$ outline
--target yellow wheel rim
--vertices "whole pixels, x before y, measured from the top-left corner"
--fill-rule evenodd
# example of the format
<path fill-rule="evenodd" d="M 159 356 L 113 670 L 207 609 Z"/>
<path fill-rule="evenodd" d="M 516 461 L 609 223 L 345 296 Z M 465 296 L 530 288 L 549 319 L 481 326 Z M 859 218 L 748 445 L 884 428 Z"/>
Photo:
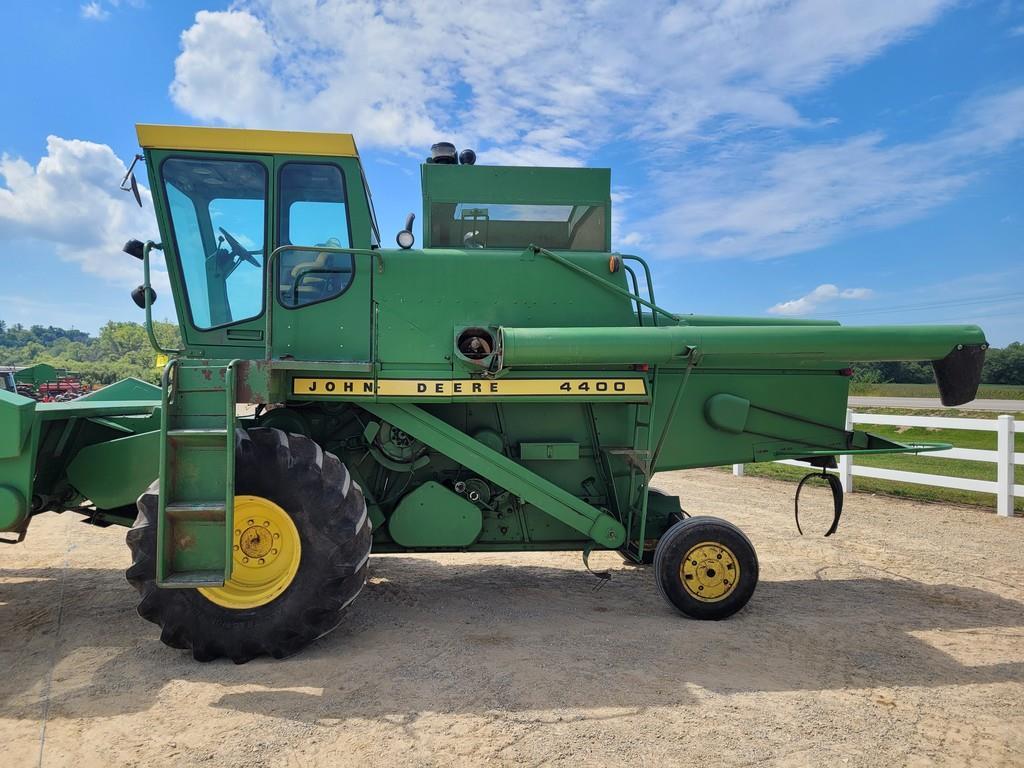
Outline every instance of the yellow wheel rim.
<path fill-rule="evenodd" d="M 688 594 L 699 601 L 708 602 L 715 602 L 725 599 L 733 592 L 740 579 L 740 568 L 738 560 L 732 550 L 720 543 L 714 542 L 702 542 L 692 547 L 687 553 L 680 566 L 679 572 L 681 583 Z"/>
<path fill-rule="evenodd" d="M 255 608 L 271 602 L 287 589 L 295 577 L 301 558 L 301 544 L 297 530 L 289 515 L 278 505 L 262 497 L 241 495 L 235 497 L 234 515 L 232 575 L 222 587 L 199 588 L 199 592 L 210 601 L 225 608 L 240 610 Z"/>

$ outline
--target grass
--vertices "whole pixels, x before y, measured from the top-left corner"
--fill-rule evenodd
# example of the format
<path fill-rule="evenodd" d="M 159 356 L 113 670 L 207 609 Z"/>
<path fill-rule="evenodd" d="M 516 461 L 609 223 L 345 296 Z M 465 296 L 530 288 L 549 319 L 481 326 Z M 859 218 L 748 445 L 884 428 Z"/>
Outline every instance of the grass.
<path fill-rule="evenodd" d="M 850 394 L 854 396 L 899 397 L 929 397 L 938 398 L 938 391 L 935 383 L 923 384 L 897 384 L 893 383 L 873 384 L 851 382 Z M 1005 385 L 981 384 L 978 393 L 978 399 L 1001 399 L 1024 400 L 1024 385 Z"/>
<path fill-rule="evenodd" d="M 994 463 L 946 459 L 927 454 L 916 455 L 893 454 L 855 457 L 855 465 L 995 481 L 998 469 Z M 871 492 L 918 500 L 974 505 L 994 510 L 996 502 L 995 494 L 966 491 L 854 476 L 854 486 L 857 491 Z M 955 447 L 996 450 L 996 432 L 916 428 L 863 424 L 856 427 L 898 441 L 927 441 L 952 443 Z M 801 468 L 771 463 L 746 465 L 747 475 L 797 480 L 809 471 Z M 891 413 L 905 415 L 925 415 L 927 411 L 914 410 L 909 413 L 895 409 L 869 409 L 876 413 Z M 1024 434 L 1018 433 L 1015 437 L 1015 451 L 1024 453 Z M 1015 471 L 1015 483 L 1024 484 L 1024 466 L 1016 466 Z M 1024 498 L 1016 497 L 1014 506 L 1016 511 L 1024 511 Z M 963 413 L 965 417 L 992 418 L 993 414 Z M 1017 413 L 1016 418 L 1024 421 L 1024 413 Z M 940 410 L 933 415 L 945 415 Z"/>

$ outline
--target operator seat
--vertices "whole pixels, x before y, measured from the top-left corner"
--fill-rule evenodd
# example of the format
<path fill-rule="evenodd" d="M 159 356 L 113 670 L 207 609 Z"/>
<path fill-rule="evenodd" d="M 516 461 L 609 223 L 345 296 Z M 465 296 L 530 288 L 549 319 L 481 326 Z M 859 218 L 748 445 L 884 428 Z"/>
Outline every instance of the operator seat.
<path fill-rule="evenodd" d="M 336 273 L 318 272 L 314 270 L 329 269 L 335 267 L 331 262 L 332 257 L 347 259 L 346 255 L 327 252 L 319 252 L 314 255 L 307 251 L 301 251 L 297 256 L 309 258 L 294 265 L 289 272 L 291 283 L 281 283 L 282 300 L 288 305 L 295 295 L 298 299 L 297 304 L 302 305 L 312 303 L 340 292 L 339 280 L 342 286 L 351 279 L 351 270 L 343 270 Z M 316 247 L 343 248 L 342 244 L 338 238 L 332 237 L 323 243 L 319 243 Z M 296 289 L 295 284 L 301 276 L 301 281 Z"/>

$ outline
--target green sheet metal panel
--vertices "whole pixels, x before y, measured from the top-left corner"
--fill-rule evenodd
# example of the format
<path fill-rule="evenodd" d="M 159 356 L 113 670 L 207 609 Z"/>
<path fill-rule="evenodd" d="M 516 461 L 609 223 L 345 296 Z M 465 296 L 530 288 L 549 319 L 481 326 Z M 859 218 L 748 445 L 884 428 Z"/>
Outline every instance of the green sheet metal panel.
<path fill-rule="evenodd" d="M 434 481 L 427 481 L 410 493 L 403 497 L 390 518 L 388 529 L 393 540 L 404 547 L 465 547 L 473 543 L 481 533 L 482 523 L 481 510 L 474 504 Z"/>
<path fill-rule="evenodd" d="M 160 401 L 160 387 L 135 378 L 130 377 L 114 383 L 77 398 L 76 402 L 85 402 L 132 401 L 136 400 L 143 401 Z"/>
<path fill-rule="evenodd" d="M 17 370 L 14 375 L 17 382 L 22 384 L 37 385 L 44 383 L 56 381 L 59 376 L 67 375 L 66 371 L 58 371 L 54 366 L 44 363 L 40 363 Z"/>
<path fill-rule="evenodd" d="M 28 519 L 39 432 L 39 421 L 33 416 L 37 404 L 34 400 L 0 389 L 0 531 L 22 531 Z"/>
<path fill-rule="evenodd" d="M 374 275 L 374 298 L 376 302 L 377 354 L 384 376 L 429 369 L 451 371 L 455 328 L 469 325 L 578 326 L 629 326 L 637 324 L 631 302 L 595 281 L 580 278 L 562 265 L 536 254 L 491 250 L 446 250 L 413 250 L 385 255 L 385 272 Z M 625 272 L 609 273 L 608 254 L 584 252 L 564 253 L 566 259 L 613 285 L 626 288 Z"/>
<path fill-rule="evenodd" d="M 114 509 L 121 506 L 132 505 L 151 483 L 157 479 L 159 462 L 160 440 L 159 430 L 128 436 L 83 447 L 67 467 L 67 477 L 74 487 L 100 509 Z"/>

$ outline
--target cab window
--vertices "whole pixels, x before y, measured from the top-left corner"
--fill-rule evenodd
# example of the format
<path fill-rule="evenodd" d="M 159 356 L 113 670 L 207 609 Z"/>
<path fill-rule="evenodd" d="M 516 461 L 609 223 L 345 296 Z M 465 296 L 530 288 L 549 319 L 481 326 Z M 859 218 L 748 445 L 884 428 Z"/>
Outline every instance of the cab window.
<path fill-rule="evenodd" d="M 338 249 L 351 247 L 348 213 L 343 174 L 336 165 L 309 163 L 288 163 L 280 170 L 279 195 L 280 244 Z M 285 250 L 280 253 L 278 271 L 279 301 L 286 307 L 300 307 L 333 298 L 345 291 L 353 279 L 354 261 L 352 254 L 312 250 Z"/>
<path fill-rule="evenodd" d="M 263 272 L 266 220 L 267 172 L 259 162 L 210 159 L 169 158 L 160 166 L 179 268 L 184 280 L 188 309 L 195 328 L 203 330 L 251 319 L 261 314 L 263 301 Z"/>
<path fill-rule="evenodd" d="M 589 251 L 606 251 L 606 208 L 602 205 L 514 204 L 507 203 L 463 202 L 459 203 L 432 203 L 431 211 L 432 244 L 443 247 L 466 248 L 524 248 L 532 243 L 556 250 Z"/>

